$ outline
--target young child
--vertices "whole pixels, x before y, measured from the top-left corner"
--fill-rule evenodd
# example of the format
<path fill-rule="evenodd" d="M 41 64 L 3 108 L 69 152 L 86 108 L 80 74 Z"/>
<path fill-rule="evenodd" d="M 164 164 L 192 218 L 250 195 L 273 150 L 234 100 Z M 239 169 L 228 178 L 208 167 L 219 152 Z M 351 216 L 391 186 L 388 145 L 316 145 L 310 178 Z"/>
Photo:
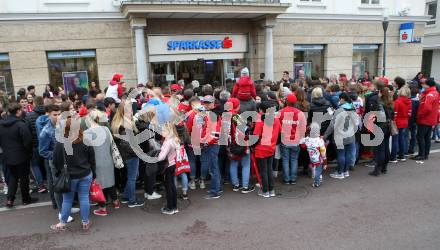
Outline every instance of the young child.
<path fill-rule="evenodd" d="M 310 127 L 310 134 L 306 137 L 301 139 L 300 144 L 306 148 L 310 158 L 310 166 L 312 169 L 314 182 L 311 186 L 316 188 L 320 186 L 322 181 L 322 171 L 327 168 L 326 157 L 326 149 L 324 140 L 320 136 L 320 127 L 317 123 L 313 122 Z"/>

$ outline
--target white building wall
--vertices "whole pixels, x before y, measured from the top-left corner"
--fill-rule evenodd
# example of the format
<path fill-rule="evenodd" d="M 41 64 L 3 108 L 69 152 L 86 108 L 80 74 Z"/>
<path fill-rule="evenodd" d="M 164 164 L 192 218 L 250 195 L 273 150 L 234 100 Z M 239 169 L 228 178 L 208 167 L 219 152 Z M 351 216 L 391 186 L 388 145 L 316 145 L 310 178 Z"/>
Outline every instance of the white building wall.
<path fill-rule="evenodd" d="M 432 62 L 431 69 L 431 77 L 433 77 L 438 81 L 440 78 L 440 49 L 435 49 L 437 50 L 433 50 Z"/>

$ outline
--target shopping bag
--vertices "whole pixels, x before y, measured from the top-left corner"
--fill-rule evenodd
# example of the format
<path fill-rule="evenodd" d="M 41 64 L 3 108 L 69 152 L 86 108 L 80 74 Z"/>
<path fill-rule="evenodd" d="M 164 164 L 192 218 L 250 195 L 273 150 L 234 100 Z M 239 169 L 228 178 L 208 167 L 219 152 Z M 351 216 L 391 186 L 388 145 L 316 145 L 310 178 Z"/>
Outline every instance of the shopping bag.
<path fill-rule="evenodd" d="M 106 202 L 106 199 L 103 192 L 101 185 L 96 182 L 96 180 L 93 180 L 90 187 L 90 200 L 94 202 Z"/>

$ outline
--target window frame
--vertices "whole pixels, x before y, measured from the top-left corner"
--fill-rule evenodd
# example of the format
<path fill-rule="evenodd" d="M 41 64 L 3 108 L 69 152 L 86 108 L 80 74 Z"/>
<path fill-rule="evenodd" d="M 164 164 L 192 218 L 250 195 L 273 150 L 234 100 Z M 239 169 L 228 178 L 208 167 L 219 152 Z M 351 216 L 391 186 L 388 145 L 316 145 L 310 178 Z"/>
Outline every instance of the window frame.
<path fill-rule="evenodd" d="M 425 3 L 425 13 L 426 15 L 430 15 L 429 12 L 429 6 L 431 5 L 435 5 L 435 12 L 432 16 L 430 20 L 425 24 L 428 26 L 435 26 L 436 24 L 437 13 L 438 5 L 438 1 L 430 1 Z"/>

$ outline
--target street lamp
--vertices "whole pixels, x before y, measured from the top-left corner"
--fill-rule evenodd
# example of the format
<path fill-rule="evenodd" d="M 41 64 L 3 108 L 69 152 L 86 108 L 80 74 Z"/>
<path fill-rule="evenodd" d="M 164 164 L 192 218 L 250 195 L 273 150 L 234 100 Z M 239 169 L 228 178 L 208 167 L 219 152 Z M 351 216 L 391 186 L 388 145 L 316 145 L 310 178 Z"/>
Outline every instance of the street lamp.
<path fill-rule="evenodd" d="M 385 76 L 386 74 L 386 54 L 387 42 L 387 38 L 386 33 L 388 28 L 389 22 L 389 20 L 387 16 L 385 15 L 383 20 L 382 23 L 384 33 L 384 37 L 383 54 L 383 67 L 382 76 Z"/>

